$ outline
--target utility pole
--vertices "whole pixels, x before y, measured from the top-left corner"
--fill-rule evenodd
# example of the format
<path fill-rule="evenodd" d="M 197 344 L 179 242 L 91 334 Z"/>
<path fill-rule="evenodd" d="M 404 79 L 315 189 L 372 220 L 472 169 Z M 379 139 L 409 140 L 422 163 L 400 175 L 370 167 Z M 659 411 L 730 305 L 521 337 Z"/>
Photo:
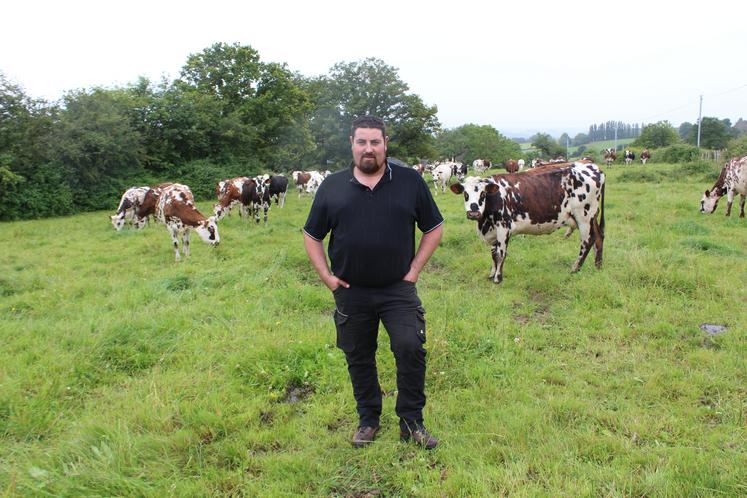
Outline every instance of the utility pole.
<path fill-rule="evenodd" d="M 614 151 L 617 152 L 617 132 L 618 130 L 617 125 L 618 127 L 617 123 L 615 123 L 614 134 Z"/>
<path fill-rule="evenodd" d="M 697 147 L 700 148 L 701 132 L 702 110 L 703 95 L 700 95 L 699 116 L 698 119 L 698 126 L 697 143 Z"/>
<path fill-rule="evenodd" d="M 569 138 L 567 135 L 566 140 L 566 161 L 570 160 L 569 147 Z"/>

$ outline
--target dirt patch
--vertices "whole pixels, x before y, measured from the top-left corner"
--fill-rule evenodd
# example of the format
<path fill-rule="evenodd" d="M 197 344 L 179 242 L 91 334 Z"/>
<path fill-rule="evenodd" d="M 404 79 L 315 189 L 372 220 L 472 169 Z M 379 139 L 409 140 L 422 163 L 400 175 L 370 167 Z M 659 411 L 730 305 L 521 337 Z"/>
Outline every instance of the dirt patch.
<path fill-rule="evenodd" d="M 274 418 L 274 413 L 270 411 L 261 411 L 259 415 L 259 418 L 261 425 L 265 425 L 268 426 L 272 425 Z"/>
<path fill-rule="evenodd" d="M 313 386 L 305 385 L 299 386 L 291 384 L 286 389 L 286 393 L 283 398 L 283 402 L 290 403 L 297 403 L 305 400 L 311 396 L 315 391 Z"/>

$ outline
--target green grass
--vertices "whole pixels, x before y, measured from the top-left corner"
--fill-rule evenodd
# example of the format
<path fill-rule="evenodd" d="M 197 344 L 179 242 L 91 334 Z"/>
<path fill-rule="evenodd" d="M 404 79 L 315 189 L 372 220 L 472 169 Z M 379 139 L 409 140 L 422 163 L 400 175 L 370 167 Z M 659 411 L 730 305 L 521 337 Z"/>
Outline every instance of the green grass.
<path fill-rule="evenodd" d="M 428 362 L 426 422 L 443 443 L 430 454 L 399 442 L 394 405 L 394 364 L 383 330 L 378 354 L 384 399 L 383 430 L 373 447 L 357 451 L 348 444 L 355 427 L 355 408 L 343 355 L 334 347 L 333 298 L 318 282 L 302 248 L 302 229 L 311 200 L 290 194 L 285 209 L 272 208 L 266 228 L 241 221 L 236 213 L 220 224 L 221 245 L 213 250 L 193 236 L 192 255 L 177 265 L 164 226 L 115 233 L 104 212 L 48 220 L 2 223 L 0 255 L 0 492 L 7 496 L 244 496 L 744 496 L 747 492 L 747 313 L 747 222 L 733 215 L 725 219 L 723 205 L 710 217 L 698 213 L 701 192 L 711 185 L 702 172 L 657 165 L 610 168 L 606 193 L 606 240 L 604 269 L 594 270 L 592 255 L 578 274 L 568 273 L 578 251 L 578 235 L 516 236 L 511 243 L 502 285 L 489 283 L 490 255 L 464 216 L 462 198 L 449 193 L 436 197 L 446 219 L 444 241 L 421 276 L 418 290 L 428 312 Z M 727 325 L 727 332 L 709 338 L 698 328 L 703 323 Z"/>

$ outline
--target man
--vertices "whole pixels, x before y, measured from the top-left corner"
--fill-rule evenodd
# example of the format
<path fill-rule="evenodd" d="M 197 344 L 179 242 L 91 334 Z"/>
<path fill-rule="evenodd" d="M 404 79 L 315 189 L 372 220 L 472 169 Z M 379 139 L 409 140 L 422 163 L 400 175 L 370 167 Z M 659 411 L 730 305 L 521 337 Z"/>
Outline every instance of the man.
<path fill-rule="evenodd" d="M 323 282 L 333 293 L 336 304 L 335 319 L 338 347 L 345 352 L 359 416 L 359 426 L 352 440 L 354 447 L 362 447 L 373 441 L 379 429 L 382 400 L 375 359 L 379 321 L 383 322 L 390 339 L 390 346 L 396 360 L 398 393 L 395 410 L 400 419 L 400 437 L 403 442 L 411 440 L 428 449 L 435 448 L 439 441 L 428 432 L 423 424 L 422 410 L 426 400 L 424 389 L 426 366 L 424 311 L 415 286 L 420 272 L 440 242 L 443 219 L 424 181 L 416 171 L 386 157 L 388 138 L 383 120 L 365 115 L 352 123 L 350 139 L 353 161 L 349 169 L 335 173 L 326 178 L 317 192 L 304 229 L 305 247 L 310 260 Z M 331 263 L 330 272 L 321 242 L 331 230 L 328 251 Z M 424 233 L 416 254 L 414 229 L 416 225 Z"/>

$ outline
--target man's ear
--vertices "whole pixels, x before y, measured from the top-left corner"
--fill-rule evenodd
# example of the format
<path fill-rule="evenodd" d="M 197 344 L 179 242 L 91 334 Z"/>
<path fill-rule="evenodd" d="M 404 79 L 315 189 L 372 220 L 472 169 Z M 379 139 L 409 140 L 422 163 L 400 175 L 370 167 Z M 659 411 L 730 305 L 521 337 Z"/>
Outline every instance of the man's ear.
<path fill-rule="evenodd" d="M 349 140 L 351 147 L 353 144 L 353 136 L 349 136 Z"/>

